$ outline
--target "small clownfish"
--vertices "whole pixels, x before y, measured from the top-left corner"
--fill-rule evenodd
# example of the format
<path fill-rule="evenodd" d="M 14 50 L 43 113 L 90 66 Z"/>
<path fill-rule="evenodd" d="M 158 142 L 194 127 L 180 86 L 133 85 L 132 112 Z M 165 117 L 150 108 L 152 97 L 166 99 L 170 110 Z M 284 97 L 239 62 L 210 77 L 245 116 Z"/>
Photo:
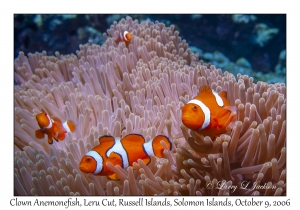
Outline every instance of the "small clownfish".
<path fill-rule="evenodd" d="M 56 118 L 55 117 L 51 118 L 49 116 L 46 112 L 42 112 L 42 113 L 36 115 L 36 119 L 40 128 L 41 129 L 36 130 L 35 133 L 36 138 L 41 139 L 45 138 L 45 134 L 47 134 L 48 138 L 48 143 L 51 144 L 53 143 L 53 139 L 57 140 L 56 141 L 60 140 L 61 141 L 65 139 L 65 134 L 68 132 L 74 132 L 76 128 L 75 124 L 70 120 L 66 121 L 67 122 L 62 123 L 60 119 Z"/>
<path fill-rule="evenodd" d="M 122 32 L 120 32 L 119 36 L 116 40 L 117 45 L 119 42 L 125 42 L 125 43 L 127 46 L 130 42 L 132 37 L 131 33 L 125 30 L 122 34 Z"/>
<path fill-rule="evenodd" d="M 234 124 L 235 115 L 236 107 L 231 105 L 227 99 L 227 92 L 222 90 L 219 94 L 213 90 L 208 86 L 202 86 L 197 96 L 182 107 L 182 121 L 185 126 L 190 129 L 195 131 L 199 134 L 204 136 L 217 137 L 224 133 L 228 133 L 227 127 L 232 128 Z"/>
<path fill-rule="evenodd" d="M 163 140 L 166 144 L 170 151 L 172 147 L 172 144 L 167 136 L 161 135 L 156 136 L 155 138 L 145 143 L 145 140 L 143 136 L 138 134 L 130 134 L 121 139 L 110 136 L 103 136 L 99 138 L 99 145 L 95 147 L 86 154 L 82 159 L 79 165 L 80 170 L 85 173 L 93 173 L 94 175 L 105 176 L 110 179 L 115 180 L 119 179 L 117 175 L 110 169 L 106 165 L 107 162 L 109 162 L 116 166 L 117 165 L 121 166 L 122 168 L 126 168 L 133 165 L 133 163 L 140 159 L 147 165 L 151 161 L 150 156 L 155 156 L 162 159 L 163 155 L 164 148 L 160 142 Z"/>

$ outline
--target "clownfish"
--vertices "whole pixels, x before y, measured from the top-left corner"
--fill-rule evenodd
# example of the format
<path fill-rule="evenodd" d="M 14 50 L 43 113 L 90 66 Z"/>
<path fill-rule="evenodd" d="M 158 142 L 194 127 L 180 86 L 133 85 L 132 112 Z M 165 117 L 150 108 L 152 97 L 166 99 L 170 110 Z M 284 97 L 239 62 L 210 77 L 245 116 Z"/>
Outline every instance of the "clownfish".
<path fill-rule="evenodd" d="M 114 180 L 119 179 L 117 175 L 110 169 L 106 165 L 107 162 L 109 162 L 116 166 L 118 165 L 122 167 L 122 168 L 126 168 L 133 165 L 133 163 L 140 159 L 147 165 L 151 161 L 150 156 L 155 156 L 159 158 L 163 157 L 164 148 L 160 142 L 163 140 L 166 144 L 170 151 L 172 147 L 172 144 L 168 138 L 163 135 L 159 135 L 154 138 L 148 142 L 145 142 L 144 136 L 137 134 L 129 134 L 121 139 L 119 138 L 115 138 L 112 136 L 103 136 L 99 138 L 99 145 L 95 147 L 86 154 L 82 159 L 79 165 L 80 170 L 85 173 L 91 173 L 95 175 L 104 176 L 110 179 Z"/>
<path fill-rule="evenodd" d="M 57 141 L 59 140 L 61 141 L 65 139 L 65 134 L 68 132 L 74 132 L 76 128 L 75 124 L 70 120 L 66 121 L 67 122 L 62 123 L 60 119 L 56 118 L 55 117 L 51 118 L 49 116 L 46 112 L 42 112 L 42 113 L 36 115 L 36 119 L 40 128 L 41 129 L 36 130 L 35 133 L 36 138 L 41 139 L 45 138 L 45 134 L 47 134 L 48 138 L 48 143 L 51 144 L 53 143 L 53 139 Z"/>
<path fill-rule="evenodd" d="M 123 33 L 121 31 L 120 33 L 117 39 L 116 40 L 117 45 L 119 42 L 125 42 L 126 46 L 127 45 L 129 44 L 132 37 L 131 33 L 125 30 Z"/>
<path fill-rule="evenodd" d="M 227 127 L 231 128 L 234 124 L 236 106 L 231 106 L 227 98 L 227 92 L 222 90 L 219 94 L 213 90 L 208 86 L 202 86 L 197 96 L 182 107 L 182 121 L 185 126 L 203 136 L 217 137 L 224 133 L 228 133 Z"/>

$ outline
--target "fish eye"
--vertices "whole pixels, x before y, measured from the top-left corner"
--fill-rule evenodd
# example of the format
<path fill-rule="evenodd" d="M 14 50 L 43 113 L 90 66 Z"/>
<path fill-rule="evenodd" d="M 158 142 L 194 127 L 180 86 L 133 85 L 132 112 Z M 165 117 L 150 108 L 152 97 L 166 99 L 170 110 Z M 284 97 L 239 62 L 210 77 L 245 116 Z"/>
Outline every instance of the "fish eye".
<path fill-rule="evenodd" d="M 197 110 L 197 107 L 195 106 L 193 106 L 193 110 Z"/>
<path fill-rule="evenodd" d="M 88 156 L 86 159 L 86 162 L 90 162 L 91 160 L 90 156 L 89 158 Z"/>

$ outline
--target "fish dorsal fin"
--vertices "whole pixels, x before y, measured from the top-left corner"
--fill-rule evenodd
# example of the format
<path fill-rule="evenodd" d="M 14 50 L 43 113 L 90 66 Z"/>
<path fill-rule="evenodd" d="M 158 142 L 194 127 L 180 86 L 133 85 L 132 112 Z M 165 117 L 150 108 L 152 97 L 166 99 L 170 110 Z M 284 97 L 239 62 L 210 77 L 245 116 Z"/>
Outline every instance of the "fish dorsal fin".
<path fill-rule="evenodd" d="M 96 151 L 104 157 L 107 157 L 106 154 L 107 151 L 112 148 L 115 144 L 115 138 L 113 136 L 109 136 L 105 135 L 106 136 L 101 136 L 99 139 L 99 145 L 96 146 L 92 149 Z"/>
<path fill-rule="evenodd" d="M 101 136 L 99 139 L 99 144 L 104 144 L 113 142 L 114 143 L 115 142 L 115 138 L 113 136 L 103 135 L 105 136 Z"/>
<path fill-rule="evenodd" d="M 121 139 L 121 142 L 124 146 L 128 144 L 132 144 L 141 145 L 145 143 L 145 140 L 143 136 L 139 134 L 131 134 L 127 135 Z"/>
<path fill-rule="evenodd" d="M 223 100 L 224 98 L 227 99 L 227 92 L 225 91 L 221 91 L 219 94 L 219 95 Z"/>
<path fill-rule="evenodd" d="M 52 117 L 53 120 L 57 122 L 61 122 L 59 123 L 63 122 L 58 118 L 56 117 Z"/>
<path fill-rule="evenodd" d="M 119 154 L 115 152 L 111 152 L 107 160 L 107 162 L 109 162 L 113 164 L 114 166 L 118 165 L 122 167 L 123 167 L 123 165 L 122 156 Z"/>
<path fill-rule="evenodd" d="M 205 85 L 206 86 L 201 86 L 199 90 L 199 94 L 194 98 L 197 99 L 203 102 L 207 100 L 208 99 L 212 99 L 214 98 L 212 90 L 210 87 Z"/>
<path fill-rule="evenodd" d="M 206 86 L 201 86 L 199 92 L 199 96 L 200 94 L 203 95 L 210 94 L 211 96 L 212 92 L 212 88 L 211 90 L 210 86 L 204 85 Z"/>

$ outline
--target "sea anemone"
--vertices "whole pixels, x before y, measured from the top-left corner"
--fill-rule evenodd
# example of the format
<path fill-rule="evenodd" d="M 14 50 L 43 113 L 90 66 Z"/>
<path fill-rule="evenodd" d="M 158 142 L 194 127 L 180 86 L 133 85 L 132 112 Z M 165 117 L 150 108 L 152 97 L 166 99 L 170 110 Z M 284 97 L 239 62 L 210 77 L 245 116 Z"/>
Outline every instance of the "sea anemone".
<path fill-rule="evenodd" d="M 173 25 L 166 27 L 163 23 L 146 20 L 140 23 L 129 17 L 118 22 L 114 22 L 104 35 L 107 41 L 101 46 L 90 43 L 80 45 L 77 54 L 48 56 L 46 52 L 25 55 L 21 51 L 14 63 L 14 75 L 15 79 L 14 94 L 14 195 L 20 195 L 286 195 L 286 88 L 283 83 L 269 84 L 262 82 L 254 83 L 253 78 L 247 75 L 234 75 L 200 61 L 197 55 L 191 52 L 186 41 L 181 38 Z M 121 179 L 116 182 L 105 177 L 82 173 L 78 166 L 81 159 L 90 149 L 99 144 L 99 137 L 103 135 L 112 135 L 116 137 L 123 137 L 130 133 L 137 133 L 143 135 L 147 141 L 159 134 L 167 135 L 174 144 L 172 151 L 164 150 L 164 158 L 151 157 L 152 161 L 147 166 L 140 160 L 127 169 L 107 164 Z M 237 107 L 237 118 L 232 131 L 215 139 L 201 136 L 183 126 L 181 119 L 181 107 L 196 96 L 201 85 L 208 85 L 217 92 L 226 89 L 229 102 Z M 63 121 L 69 119 L 77 123 L 77 131 L 68 134 L 65 140 L 49 145 L 46 139 L 37 139 L 34 134 L 39 127 L 34 116 L 44 109 L 50 116 L 59 118 Z M 132 39 L 128 47 L 124 42 L 115 43 L 117 37 L 123 30 L 128 30 L 132 35 Z"/>

